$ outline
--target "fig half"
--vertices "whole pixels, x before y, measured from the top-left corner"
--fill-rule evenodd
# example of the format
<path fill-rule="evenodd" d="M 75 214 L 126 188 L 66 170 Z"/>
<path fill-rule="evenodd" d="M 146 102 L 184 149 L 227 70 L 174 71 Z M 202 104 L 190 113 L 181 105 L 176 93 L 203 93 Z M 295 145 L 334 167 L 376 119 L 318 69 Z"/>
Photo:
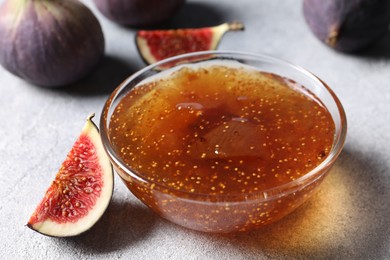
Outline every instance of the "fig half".
<path fill-rule="evenodd" d="M 82 233 L 90 228 L 98 221 L 105 211 L 111 199 L 113 191 L 113 169 L 103 147 L 97 128 L 92 121 L 93 114 L 88 119 L 80 135 L 74 144 L 71 150 L 62 164 L 54 180 L 49 188 L 46 192 L 44 197 L 29 220 L 27 226 L 34 230 L 46 235 L 58 237 L 63 237 L 74 236 Z"/>
<path fill-rule="evenodd" d="M 244 30 L 244 24 L 237 22 L 225 23 L 218 26 L 201 28 L 162 30 L 142 30 L 137 32 L 136 37 L 136 43 L 139 53 L 147 64 L 151 64 L 164 59 L 178 55 L 192 52 L 212 50 L 216 49 L 224 34 L 229 31 L 233 31 Z"/>
<path fill-rule="evenodd" d="M 303 12 L 307 23 L 314 34 L 323 42 L 334 49 L 344 52 L 353 52 L 361 50 L 367 47 L 389 32 L 390 18 L 390 0 L 304 0 L 303 5 Z"/>

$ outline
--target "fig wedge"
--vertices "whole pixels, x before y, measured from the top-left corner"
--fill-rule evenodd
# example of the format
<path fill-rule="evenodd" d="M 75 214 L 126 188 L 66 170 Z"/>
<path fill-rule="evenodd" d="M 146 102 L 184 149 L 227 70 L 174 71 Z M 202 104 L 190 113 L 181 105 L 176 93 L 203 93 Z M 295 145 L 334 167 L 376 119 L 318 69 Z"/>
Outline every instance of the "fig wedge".
<path fill-rule="evenodd" d="M 98 221 L 105 211 L 111 199 L 113 191 L 113 169 L 103 147 L 98 130 L 92 120 L 93 114 L 88 119 L 80 135 L 74 144 L 60 168 L 54 180 L 46 192 L 44 197 L 29 220 L 27 226 L 36 231 L 45 235 L 57 237 L 65 237 L 78 235 L 88 230 Z"/>
<path fill-rule="evenodd" d="M 224 34 L 230 31 L 235 31 L 244 30 L 244 25 L 239 22 L 235 22 L 231 23 L 225 23 L 218 26 L 199 28 L 182 29 L 160 30 L 141 30 L 136 33 L 136 45 L 141 56 L 148 65 L 164 59 L 178 55 L 188 53 L 199 51 L 215 50 L 218 46 Z"/>

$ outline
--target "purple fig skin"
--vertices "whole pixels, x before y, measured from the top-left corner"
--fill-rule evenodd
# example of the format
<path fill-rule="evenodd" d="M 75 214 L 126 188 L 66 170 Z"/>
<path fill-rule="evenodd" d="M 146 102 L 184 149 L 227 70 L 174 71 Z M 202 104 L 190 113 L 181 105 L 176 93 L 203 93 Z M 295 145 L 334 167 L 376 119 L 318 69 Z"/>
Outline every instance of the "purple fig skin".
<path fill-rule="evenodd" d="M 184 4 L 185 0 L 94 0 L 94 2 L 100 12 L 109 19 L 119 24 L 131 26 L 144 26 L 155 25 L 171 17 Z"/>
<path fill-rule="evenodd" d="M 6 0 L 0 7 L 0 64 L 10 72 L 19 77 L 36 85 L 51 87 L 68 85 L 86 76 L 97 64 L 103 55 L 105 46 L 103 33 L 99 22 L 90 10 L 80 2 L 75 0 Z"/>
<path fill-rule="evenodd" d="M 390 18 L 390 0 L 304 0 L 303 5 L 303 12 L 307 23 L 314 34 L 323 42 L 329 46 L 339 51 L 346 52 L 354 52 L 362 50 L 368 47 L 384 35 L 389 32 Z"/>

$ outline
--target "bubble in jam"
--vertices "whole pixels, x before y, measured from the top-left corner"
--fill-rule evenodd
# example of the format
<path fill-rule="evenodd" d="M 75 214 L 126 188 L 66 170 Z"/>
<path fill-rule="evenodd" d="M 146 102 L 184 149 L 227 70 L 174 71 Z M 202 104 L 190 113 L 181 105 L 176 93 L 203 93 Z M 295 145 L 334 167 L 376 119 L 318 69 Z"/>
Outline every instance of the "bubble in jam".
<path fill-rule="evenodd" d="M 149 80 L 132 89 L 118 104 L 111 118 L 109 129 L 109 134 L 113 147 L 120 158 L 139 176 L 155 184 L 167 188 L 165 192 L 176 191 L 193 194 L 212 195 L 233 195 L 252 194 L 271 189 L 300 178 L 317 166 L 327 157 L 334 139 L 335 125 L 329 112 L 315 95 L 297 83 L 285 77 L 242 67 L 212 64 L 208 66 L 196 67 L 182 67 L 172 72 L 165 72 L 165 76 Z M 165 207 L 159 202 L 155 202 L 156 198 L 147 199 L 142 193 L 142 188 L 137 196 L 144 200 L 151 207 Z M 249 214 L 243 210 L 241 214 Z M 203 209 L 197 208 L 198 213 Z"/>

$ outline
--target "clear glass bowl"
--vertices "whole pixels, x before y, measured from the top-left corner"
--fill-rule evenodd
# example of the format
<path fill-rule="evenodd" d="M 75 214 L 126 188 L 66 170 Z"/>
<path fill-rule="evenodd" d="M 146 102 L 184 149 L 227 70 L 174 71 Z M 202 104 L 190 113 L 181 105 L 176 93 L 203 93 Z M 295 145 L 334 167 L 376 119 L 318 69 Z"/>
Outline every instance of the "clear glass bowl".
<path fill-rule="evenodd" d="M 245 53 L 211 51 L 183 55 L 168 59 L 149 66 L 132 75 L 119 86 L 108 99 L 104 107 L 100 123 L 101 135 L 104 146 L 116 171 L 132 193 L 146 205 L 162 217 L 187 228 L 207 232 L 227 233 L 241 231 L 248 231 L 276 221 L 290 213 L 308 199 L 319 186 L 340 153 L 344 144 L 347 126 L 345 113 L 339 100 L 330 88 L 322 81 L 314 75 L 300 67 L 285 62 L 268 56 Z M 313 170 L 290 182 L 267 190 L 262 190 L 255 193 L 214 195 L 193 193 L 173 189 L 161 183 L 150 181 L 133 171 L 131 165 L 126 165 L 113 147 L 109 133 L 110 119 L 117 105 L 128 92 L 142 82 L 156 76 L 163 75 L 164 70 L 187 64 L 200 64 L 210 61 L 233 61 L 253 68 L 257 70 L 272 73 L 286 77 L 300 84 L 317 97 L 329 111 L 335 124 L 335 133 L 332 147 L 327 158 Z"/>

